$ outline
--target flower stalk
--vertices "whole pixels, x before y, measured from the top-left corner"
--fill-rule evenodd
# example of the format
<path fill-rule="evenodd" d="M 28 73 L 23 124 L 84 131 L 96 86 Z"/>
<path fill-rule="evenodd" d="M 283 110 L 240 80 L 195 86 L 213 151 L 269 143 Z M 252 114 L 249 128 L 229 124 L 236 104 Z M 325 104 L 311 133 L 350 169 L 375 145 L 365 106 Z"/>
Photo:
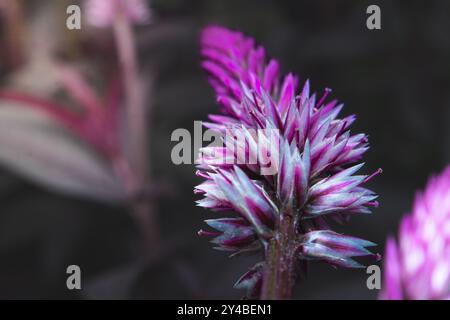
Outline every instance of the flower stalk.
<path fill-rule="evenodd" d="M 292 293 L 296 278 L 296 263 L 295 250 L 296 246 L 295 237 L 295 226 L 293 217 L 289 212 L 281 213 L 278 231 L 275 235 L 269 242 L 266 251 L 265 264 L 261 294 L 261 300 L 270 300 L 291 299 Z"/>
<path fill-rule="evenodd" d="M 148 109 L 144 103 L 144 96 L 142 84 L 138 71 L 138 67 L 135 37 L 132 28 L 132 22 L 128 16 L 119 10 L 116 15 L 113 24 L 114 35 L 120 64 L 124 79 L 126 114 L 126 123 L 129 134 L 128 140 L 130 145 L 129 146 L 131 168 L 129 168 L 132 187 L 138 195 L 144 195 L 143 197 L 131 195 L 133 209 L 132 214 L 140 230 L 145 244 L 144 249 L 146 256 L 151 254 L 157 246 L 157 239 L 159 238 L 156 218 L 155 213 L 151 199 L 145 195 L 145 188 L 150 182 L 149 144 L 148 133 L 150 124 L 148 120 Z"/>

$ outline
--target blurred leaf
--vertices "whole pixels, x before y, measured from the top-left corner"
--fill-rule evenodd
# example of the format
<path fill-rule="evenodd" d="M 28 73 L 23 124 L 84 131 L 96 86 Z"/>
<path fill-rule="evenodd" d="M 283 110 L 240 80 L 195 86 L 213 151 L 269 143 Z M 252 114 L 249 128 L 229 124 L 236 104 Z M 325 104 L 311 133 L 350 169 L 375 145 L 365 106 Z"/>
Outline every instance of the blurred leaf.
<path fill-rule="evenodd" d="M 125 196 L 123 188 L 108 163 L 90 147 L 72 135 L 43 113 L 10 103 L 0 103 L 0 163 L 12 170 L 52 190 L 78 196 L 109 202 L 117 202 L 123 200 Z"/>

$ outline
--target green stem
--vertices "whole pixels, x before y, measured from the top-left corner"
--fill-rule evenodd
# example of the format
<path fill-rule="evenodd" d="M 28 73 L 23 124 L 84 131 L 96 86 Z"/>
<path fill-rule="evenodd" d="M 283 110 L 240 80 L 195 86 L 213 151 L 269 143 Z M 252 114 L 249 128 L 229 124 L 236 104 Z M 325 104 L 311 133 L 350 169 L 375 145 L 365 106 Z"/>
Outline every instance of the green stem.
<path fill-rule="evenodd" d="M 290 299 L 295 282 L 296 261 L 295 256 L 295 227 L 293 218 L 288 211 L 280 216 L 280 223 L 274 236 L 269 242 L 266 251 L 266 257 L 261 296 L 262 300 L 273 300 Z"/>
<path fill-rule="evenodd" d="M 135 39 L 131 24 L 128 18 L 125 14 L 118 14 L 114 23 L 114 33 L 122 72 L 124 77 L 127 131 L 129 131 L 128 141 L 130 154 L 128 165 L 131 173 L 132 180 L 132 184 L 138 192 L 143 192 L 151 180 L 150 176 L 149 151 L 149 143 L 148 134 L 149 130 L 148 111 L 145 105 L 142 84 L 138 71 L 137 55 L 135 45 Z M 131 195 L 133 208 L 132 215 L 138 226 L 144 241 L 144 258 L 148 259 L 152 259 L 157 250 L 158 246 L 157 242 L 159 237 L 155 212 L 151 200 L 147 198 L 143 199 L 137 199 Z"/>

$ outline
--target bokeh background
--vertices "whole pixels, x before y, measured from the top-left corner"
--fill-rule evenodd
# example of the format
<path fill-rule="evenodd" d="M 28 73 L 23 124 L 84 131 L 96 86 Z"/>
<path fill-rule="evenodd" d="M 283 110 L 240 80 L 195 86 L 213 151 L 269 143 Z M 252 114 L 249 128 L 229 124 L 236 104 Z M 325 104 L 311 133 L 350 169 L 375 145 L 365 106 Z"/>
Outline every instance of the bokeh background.
<path fill-rule="evenodd" d="M 285 72 L 291 71 L 298 74 L 302 80 L 311 79 L 314 90 L 319 91 L 328 86 L 333 89 L 332 95 L 345 103 L 343 114 L 357 114 L 352 132 L 366 132 L 369 136 L 371 147 L 365 158 L 365 172 L 369 173 L 381 167 L 385 172 L 370 183 L 370 187 L 380 194 L 380 206 L 371 216 L 355 217 L 345 229 L 346 233 L 362 237 L 378 243 L 377 251 L 383 253 L 386 236 L 395 234 L 401 216 L 409 210 L 415 191 L 423 187 L 430 174 L 440 172 L 450 160 L 450 42 L 450 2 L 443 0 L 428 1 L 226 0 L 152 0 L 153 21 L 150 25 L 137 28 L 141 73 L 150 73 L 153 80 L 148 103 L 152 110 L 151 125 L 151 160 L 154 179 L 166 187 L 164 192 L 155 192 L 161 241 L 168 249 L 157 263 L 142 266 L 137 260 L 138 232 L 124 205 L 109 205 L 48 191 L 4 166 L 0 167 L 0 299 L 38 299 L 205 299 L 240 298 L 244 293 L 231 287 L 256 257 L 229 259 L 225 253 L 213 250 L 207 240 L 197 236 L 196 231 L 205 226 L 201 221 L 215 215 L 194 205 L 193 186 L 200 182 L 192 165 L 175 166 L 171 161 L 171 133 L 179 127 L 193 131 L 193 122 L 217 111 L 218 107 L 200 65 L 198 38 L 202 27 L 212 23 L 238 29 L 253 36 L 266 47 L 269 54 L 279 59 Z M 46 55 L 91 67 L 93 73 L 114 64 L 115 56 L 109 33 L 105 31 L 98 33 L 83 27 L 81 31 L 68 31 L 65 27 L 65 6 L 78 2 L 83 10 L 83 2 L 28 0 L 24 3 L 23 29 L 13 41 L 23 48 L 23 59 L 41 67 L 27 68 L 14 49 L 1 50 L 0 80 L 3 86 L 20 76 L 33 85 L 46 81 Z M 379 292 L 367 290 L 365 270 L 337 270 L 320 263 L 311 263 L 309 277 L 295 288 L 295 299 L 376 299 Z M 82 291 L 69 291 L 66 287 L 66 267 L 72 264 L 80 265 L 82 272 Z M 381 7 L 382 30 L 371 31 L 366 28 L 366 7 L 374 3 Z M 6 16 L 1 14 L 0 48 L 12 39 Z"/>

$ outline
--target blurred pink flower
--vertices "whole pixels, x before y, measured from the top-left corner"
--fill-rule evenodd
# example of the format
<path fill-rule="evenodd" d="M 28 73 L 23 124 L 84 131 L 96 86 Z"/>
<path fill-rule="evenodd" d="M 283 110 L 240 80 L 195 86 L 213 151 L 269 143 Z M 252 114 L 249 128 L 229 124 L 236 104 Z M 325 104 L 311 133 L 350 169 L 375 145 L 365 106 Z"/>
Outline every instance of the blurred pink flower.
<path fill-rule="evenodd" d="M 441 175 L 431 178 L 424 191 L 416 195 L 412 212 L 401 221 L 398 245 L 394 239 L 389 239 L 387 245 L 384 272 L 385 277 L 382 298 L 391 300 L 406 299 L 422 300 L 437 299 L 450 299 L 450 165 Z"/>
<path fill-rule="evenodd" d="M 111 25 L 118 14 L 123 14 L 134 23 L 142 24 L 150 22 L 151 14 L 149 8 L 145 0 L 86 0 L 86 14 L 89 25 L 90 24 L 97 27 L 106 27 Z"/>

